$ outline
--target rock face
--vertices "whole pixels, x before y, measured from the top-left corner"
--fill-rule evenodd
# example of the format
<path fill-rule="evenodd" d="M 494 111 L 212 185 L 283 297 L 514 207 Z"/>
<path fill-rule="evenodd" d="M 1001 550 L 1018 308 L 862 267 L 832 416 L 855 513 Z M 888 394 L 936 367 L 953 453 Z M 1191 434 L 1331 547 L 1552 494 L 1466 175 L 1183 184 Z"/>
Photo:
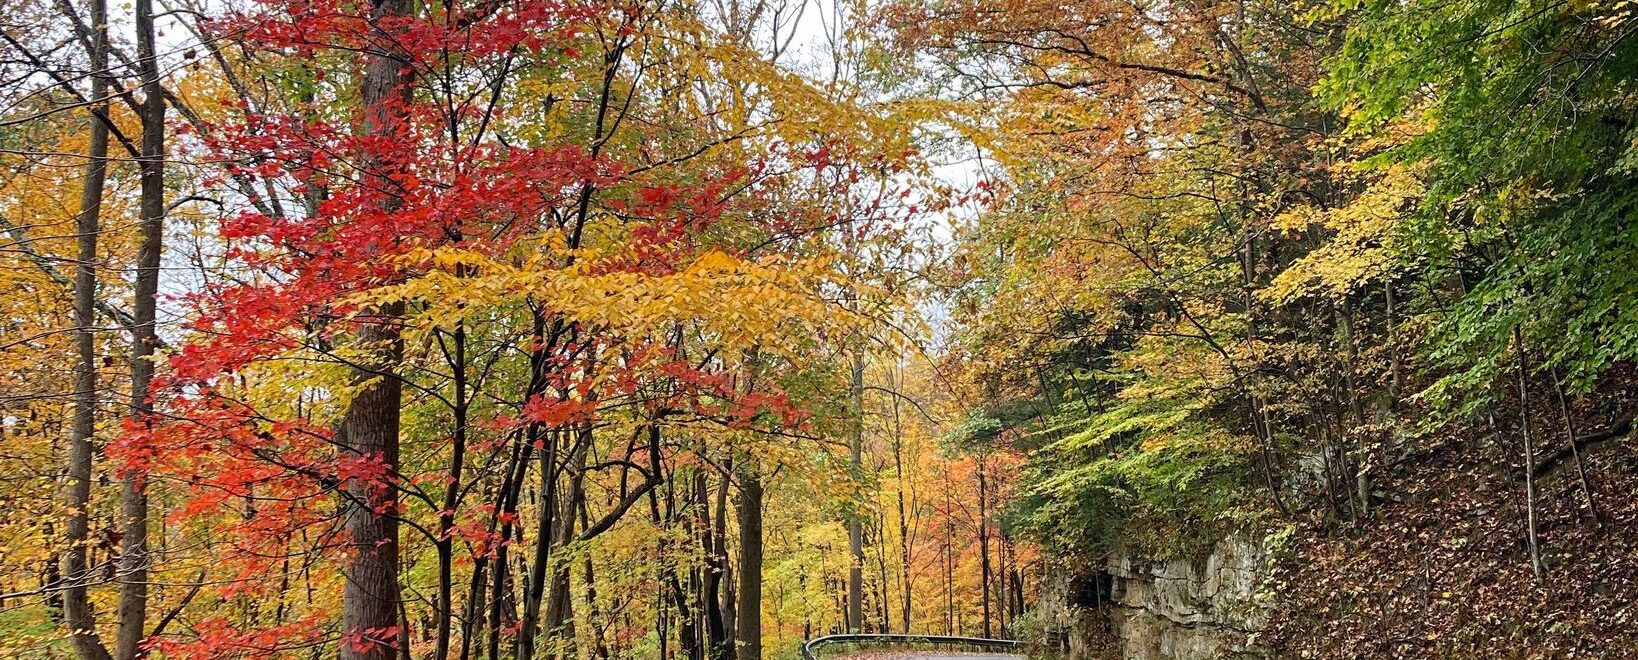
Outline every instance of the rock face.
<path fill-rule="evenodd" d="M 1259 543 L 1241 538 L 1220 540 L 1202 562 L 1176 559 L 1159 562 L 1146 562 L 1127 557 L 1110 561 L 1108 571 L 1112 577 L 1109 614 L 1111 631 L 1118 640 L 1121 658 L 1128 660 L 1203 660 L 1228 657 L 1263 657 L 1267 654 L 1254 645 L 1254 635 L 1268 621 L 1268 609 L 1255 598 L 1266 575 L 1266 557 Z"/>
<path fill-rule="evenodd" d="M 1046 584 L 1037 612 L 1046 634 L 1045 642 L 1073 660 L 1115 658 L 1126 660 L 1204 660 L 1222 658 L 1264 658 L 1269 653 L 1255 644 L 1255 634 L 1268 620 L 1269 608 L 1257 598 L 1269 570 L 1265 552 L 1256 540 L 1235 537 L 1219 541 L 1204 558 L 1151 561 L 1133 557 L 1111 558 L 1102 574 L 1074 581 L 1064 580 Z"/>

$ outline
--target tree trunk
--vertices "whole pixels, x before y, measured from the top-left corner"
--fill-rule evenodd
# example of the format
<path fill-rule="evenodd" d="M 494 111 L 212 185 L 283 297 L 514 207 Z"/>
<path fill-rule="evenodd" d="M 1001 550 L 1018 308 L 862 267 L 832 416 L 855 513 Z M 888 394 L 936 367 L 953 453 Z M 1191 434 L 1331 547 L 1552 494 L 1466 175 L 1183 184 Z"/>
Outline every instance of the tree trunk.
<path fill-rule="evenodd" d="M 1009 591 L 1012 595 L 1012 603 L 1008 605 L 1012 610 L 1012 621 L 1016 621 L 1024 612 L 1024 572 L 1020 572 L 1017 562 L 1017 550 L 1012 551 L 1012 587 Z"/>
<path fill-rule="evenodd" d="M 544 600 L 551 546 L 555 541 L 556 515 L 558 509 L 557 484 L 557 456 L 562 433 L 555 429 L 546 434 L 549 439 L 540 459 L 540 485 L 539 510 L 535 546 L 525 596 L 523 619 L 518 639 L 517 657 L 532 660 L 542 601 Z"/>
<path fill-rule="evenodd" d="M 731 459 L 725 464 L 716 492 L 716 509 L 718 513 L 714 528 L 715 542 L 722 572 L 719 578 L 719 608 L 724 627 L 723 636 L 726 641 L 724 657 L 728 660 L 735 660 L 736 656 L 735 646 L 733 642 L 736 638 L 735 575 L 728 559 L 729 550 L 726 540 L 726 527 L 729 513 L 728 504 L 734 463 Z"/>
<path fill-rule="evenodd" d="M 353 558 L 344 569 L 343 624 L 342 660 L 390 660 L 396 657 L 396 630 L 400 625 L 398 613 L 399 594 L 397 576 L 399 552 L 396 492 L 386 485 L 356 479 L 348 485 L 350 499 L 345 519 Z M 400 382 L 389 371 L 402 355 L 402 345 L 395 330 L 384 324 L 371 323 L 357 334 L 361 343 L 385 343 L 388 347 L 378 363 L 387 374 L 359 393 L 350 405 L 343 419 L 342 447 L 357 457 L 371 457 L 383 461 L 394 474 L 399 466 L 398 449 Z M 390 305 L 381 313 L 393 318 L 402 312 L 401 305 Z"/>
<path fill-rule="evenodd" d="M 707 657 L 713 660 L 728 660 L 731 656 L 731 644 L 725 636 L 726 630 L 721 603 L 721 589 L 725 566 L 724 548 L 719 540 L 726 512 L 719 507 L 713 519 L 712 504 L 705 471 L 697 468 L 694 479 L 695 500 L 700 511 L 698 522 L 700 541 L 705 554 L 705 562 L 701 597 L 706 636 Z"/>
<path fill-rule="evenodd" d="M 348 485 L 350 497 L 345 516 L 352 556 L 344 571 L 341 659 L 346 660 L 394 660 L 397 656 L 399 616 L 397 492 L 389 486 L 356 480 Z M 356 337 L 361 346 L 385 347 L 365 366 L 354 370 L 354 382 L 370 382 L 349 404 L 342 421 L 341 446 L 354 457 L 382 460 L 391 475 L 399 470 L 399 433 L 402 384 L 394 372 L 404 353 L 397 322 L 404 310 L 401 302 L 369 310 Z M 360 96 L 364 105 L 363 134 L 390 139 L 398 133 L 412 90 L 407 58 L 381 24 L 412 13 L 414 5 L 410 0 L 375 0 L 371 20 L 376 51 L 368 55 Z M 396 163 L 364 162 L 365 185 L 377 187 L 383 210 L 395 210 L 400 202 L 388 192 L 397 185 L 392 178 Z"/>
<path fill-rule="evenodd" d="M 674 657 L 700 660 L 703 656 L 699 643 L 698 626 L 687 588 L 683 583 L 675 565 L 665 565 L 661 571 L 664 576 L 662 587 L 676 613 L 675 617 L 679 652 L 672 654 L 661 653 L 661 657 L 670 658 Z M 657 489 L 649 491 L 651 518 L 657 528 L 666 529 L 678 524 L 687 525 L 686 520 L 679 520 L 679 511 L 676 501 L 676 479 L 668 477 L 665 481 L 665 506 L 662 514 Z M 658 556 L 663 560 L 675 561 L 673 557 L 679 545 L 674 537 L 662 537 Z M 662 469 L 656 458 L 652 459 L 655 473 Z M 651 438 L 658 433 L 657 427 L 650 427 Z M 659 446 L 656 441 L 650 446 Z"/>
<path fill-rule="evenodd" d="M 350 499 L 345 520 L 353 557 L 344 569 L 345 585 L 343 597 L 343 660 L 391 660 L 396 657 L 396 630 L 401 624 L 398 613 L 399 592 L 397 574 L 399 556 L 396 492 L 386 485 L 356 479 L 348 485 Z M 390 370 L 402 355 L 402 344 L 395 329 L 381 323 L 370 323 L 358 333 L 360 343 L 384 343 L 388 346 L 378 363 L 387 374 L 359 393 L 351 403 L 343 419 L 342 447 L 354 456 L 379 458 L 395 474 L 399 468 L 398 441 L 401 384 Z M 402 305 L 391 305 L 380 312 L 392 318 L 402 313 Z M 360 381 L 370 376 L 358 375 Z"/>
<path fill-rule="evenodd" d="M 1566 443 L 1573 458 L 1580 489 L 1583 494 L 1590 516 L 1594 522 L 1600 522 L 1601 518 L 1589 478 L 1576 441 L 1576 426 L 1573 419 L 1563 385 L 1555 369 L 1550 375 L 1553 380 L 1556 395 L 1564 425 L 1566 436 Z M 1530 468 L 1534 471 L 1533 463 Z"/>
<path fill-rule="evenodd" d="M 460 660 L 470 660 L 474 644 L 487 625 L 489 631 L 485 647 L 490 658 L 497 657 L 499 652 L 498 625 L 500 614 L 500 594 L 507 575 L 509 542 L 520 534 L 516 516 L 523 486 L 536 445 L 541 443 L 543 452 L 545 440 L 549 435 L 539 423 L 531 423 L 526 426 L 520 443 L 514 448 L 509 469 L 500 487 L 499 494 L 500 507 L 490 517 L 490 530 L 499 529 L 499 543 L 494 549 L 495 557 L 492 561 L 481 555 L 475 559 L 469 599 L 468 616 L 464 623 Z M 543 393 L 547 386 L 547 355 L 558 339 L 556 328 L 548 334 L 545 315 L 538 308 L 533 310 L 529 360 L 530 376 L 524 399 Z M 485 571 L 493 572 L 493 581 L 485 585 Z M 488 589 L 489 598 L 482 597 L 483 589 Z"/>
<path fill-rule="evenodd" d="M 1544 572 L 1540 556 L 1538 540 L 1535 502 L 1534 463 L 1534 444 L 1532 436 L 1532 424 L 1528 402 L 1527 379 L 1528 370 L 1525 348 L 1520 330 L 1515 325 L 1513 332 L 1518 382 L 1523 458 L 1522 464 L 1525 475 L 1526 497 L 1526 526 L 1527 546 L 1533 577 L 1538 584 L 1541 580 Z"/>
<path fill-rule="evenodd" d="M 978 528 L 981 557 L 981 592 L 983 637 L 990 639 L 993 635 L 992 618 L 991 614 L 992 582 L 993 572 L 990 555 L 987 505 L 988 495 L 987 481 L 984 462 L 981 457 L 978 463 L 977 477 L 979 489 L 978 516 Z"/>
<path fill-rule="evenodd" d="M 454 611 L 453 598 L 453 568 L 454 540 L 452 534 L 455 512 L 459 504 L 467 436 L 468 412 L 464 321 L 457 320 L 457 325 L 452 334 L 453 354 L 446 354 L 454 377 L 453 428 L 450 466 L 442 509 L 439 514 L 438 538 L 436 544 L 438 559 L 438 594 L 433 608 L 436 624 L 434 660 L 445 660 L 449 657 L 452 632 L 451 628 Z M 465 274 L 458 267 L 457 274 Z"/>
<path fill-rule="evenodd" d="M 884 633 L 891 633 L 891 599 L 890 594 L 892 590 L 887 554 L 885 515 L 873 515 L 871 528 L 873 544 L 876 551 L 876 561 L 879 580 L 875 593 L 876 612 L 879 625 L 877 632 Z"/>
<path fill-rule="evenodd" d="M 82 200 L 76 222 L 78 258 L 73 282 L 76 354 L 74 403 L 68 450 L 67 479 L 63 493 L 67 515 L 65 523 L 66 543 L 59 580 L 66 582 L 62 595 L 64 615 L 77 655 L 83 660 L 107 660 L 110 656 L 96 633 L 94 611 L 87 594 L 87 549 L 89 533 L 89 504 L 92 479 L 97 388 L 95 337 L 96 272 L 101 205 L 106 179 L 109 132 L 106 122 L 95 116 L 91 119 L 88 162 L 82 185 Z M 93 99 L 98 101 L 91 111 L 106 118 L 108 87 L 106 73 L 108 57 L 106 0 L 92 0 L 91 14 L 95 29 L 91 57 Z"/>
<path fill-rule="evenodd" d="M 135 423 L 148 424 L 151 413 L 149 390 L 155 367 L 152 357 L 158 344 L 156 322 L 159 270 L 162 251 L 165 207 L 164 192 L 164 118 L 166 107 L 155 50 L 156 31 L 151 0 L 136 0 L 136 22 L 139 68 L 145 94 L 141 111 L 141 140 L 139 222 L 141 239 L 134 293 L 130 415 Z M 136 475 L 127 475 L 122 481 L 122 507 L 124 530 L 116 657 L 125 660 L 141 656 L 138 646 L 145 637 L 148 571 L 148 498 Z"/>
<path fill-rule="evenodd" d="M 603 616 L 598 605 L 595 568 L 591 553 L 583 555 L 584 586 L 583 599 L 588 615 L 588 620 L 593 621 L 592 632 L 593 641 L 591 657 L 601 660 L 609 659 L 610 654 L 602 628 L 594 624 Z M 585 499 L 582 498 L 579 508 L 579 519 L 582 528 L 587 528 L 591 525 Z"/>
<path fill-rule="evenodd" d="M 863 627 L 863 524 L 861 512 L 855 511 L 848 521 L 849 550 L 850 564 L 848 577 L 847 608 L 846 615 L 848 632 L 861 632 Z M 862 355 L 855 354 L 852 367 L 851 394 L 853 412 L 857 417 L 854 424 L 850 445 L 851 465 L 856 479 L 862 477 L 863 423 L 863 376 L 864 364 Z"/>
<path fill-rule="evenodd" d="M 996 585 L 995 591 L 997 623 L 997 633 L 1005 637 L 1009 628 L 1010 616 L 1009 604 L 1011 599 L 1010 587 L 1007 577 L 1010 571 L 1010 558 L 1007 551 L 1008 545 L 1008 540 L 1004 530 L 998 530 L 997 545 Z"/>
<path fill-rule="evenodd" d="M 944 519 L 945 523 L 944 554 L 945 628 L 945 635 L 957 635 L 953 580 L 954 574 L 954 531 L 953 504 L 948 472 L 944 473 Z"/>
<path fill-rule="evenodd" d="M 911 630 L 913 578 L 911 569 L 912 561 L 912 540 L 907 509 L 906 492 L 909 480 L 905 472 L 903 457 L 903 435 L 900 417 L 899 401 L 895 397 L 893 405 L 894 443 L 893 451 L 896 474 L 899 482 L 897 492 L 897 520 L 900 544 L 899 565 L 901 576 L 901 593 L 900 612 L 903 633 L 909 634 Z"/>
<path fill-rule="evenodd" d="M 570 458 L 573 472 L 569 481 L 568 491 L 560 506 L 556 523 L 554 549 L 567 549 L 576 539 L 575 513 L 584 506 L 585 496 L 584 480 L 590 448 L 593 441 L 591 425 L 587 422 L 576 431 L 577 440 Z M 570 563 L 564 558 L 553 558 L 549 552 L 545 558 L 550 574 L 540 632 L 547 639 L 563 638 L 573 642 L 572 627 L 573 622 L 570 575 Z M 562 647 L 555 644 L 549 657 L 558 657 Z M 520 658 L 532 659 L 534 654 L 520 654 Z M 563 657 L 574 657 L 573 652 L 565 651 Z"/>
<path fill-rule="evenodd" d="M 738 508 L 740 548 L 737 617 L 735 628 L 737 635 L 737 660 L 761 660 L 761 600 L 763 552 L 763 486 L 754 466 L 748 465 L 741 473 L 742 478 Z"/>

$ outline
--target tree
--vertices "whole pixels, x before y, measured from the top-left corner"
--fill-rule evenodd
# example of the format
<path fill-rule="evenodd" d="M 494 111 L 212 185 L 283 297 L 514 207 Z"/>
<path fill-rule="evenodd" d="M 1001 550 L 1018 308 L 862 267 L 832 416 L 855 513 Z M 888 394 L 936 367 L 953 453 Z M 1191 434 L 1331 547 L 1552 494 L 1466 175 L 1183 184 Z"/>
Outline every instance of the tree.
<path fill-rule="evenodd" d="M 165 131 L 166 103 L 156 51 L 157 31 L 152 0 L 137 0 L 135 5 L 138 67 L 143 97 L 139 112 L 142 133 L 139 164 L 140 197 L 138 222 L 140 239 L 133 293 L 130 424 L 151 424 L 150 388 L 155 368 L 154 357 L 159 341 L 156 320 L 166 212 L 165 168 L 166 164 Z M 120 659 L 141 657 L 145 652 L 140 646 L 150 634 L 146 624 L 150 557 L 148 550 L 149 504 L 144 485 L 135 474 L 125 474 L 122 483 L 122 509 L 124 532 L 120 569 L 123 574 L 119 606 L 119 620 L 115 652 Z M 97 20 L 103 11 L 93 11 L 92 20 L 100 34 L 106 28 Z"/>
<path fill-rule="evenodd" d="M 739 574 L 737 619 L 735 629 L 739 637 L 735 640 L 736 652 L 735 657 L 744 660 L 759 660 L 762 656 L 762 616 L 761 612 L 763 569 L 763 532 L 762 511 L 764 494 L 761 478 L 751 467 L 742 471 L 738 506 L 739 528 Z"/>
<path fill-rule="evenodd" d="M 94 330 L 97 289 L 98 240 L 102 202 L 107 174 L 110 118 L 109 104 L 104 100 L 94 107 L 90 130 L 88 158 L 76 224 L 78 256 L 74 277 L 75 348 L 76 352 L 74 409 L 69 451 L 65 505 L 68 512 L 66 539 L 68 545 L 62 571 L 68 583 L 63 599 L 65 623 L 69 626 L 79 657 L 99 660 L 111 657 L 99 638 L 86 583 L 91 579 L 86 557 L 89 540 L 90 501 L 98 395 Z M 93 80 L 90 99 L 105 100 L 110 92 L 105 71 L 108 67 L 107 7 L 103 1 L 92 2 L 91 15 L 96 27 L 89 56 Z"/>

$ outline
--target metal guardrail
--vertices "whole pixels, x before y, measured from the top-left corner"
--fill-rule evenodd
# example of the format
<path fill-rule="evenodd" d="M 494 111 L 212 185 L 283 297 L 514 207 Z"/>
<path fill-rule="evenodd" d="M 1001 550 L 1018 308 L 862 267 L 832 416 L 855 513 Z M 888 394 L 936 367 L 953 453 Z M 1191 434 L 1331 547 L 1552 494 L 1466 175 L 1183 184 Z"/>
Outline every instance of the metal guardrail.
<path fill-rule="evenodd" d="M 805 643 L 802 648 L 802 656 L 804 660 L 818 660 L 817 648 L 831 644 L 908 644 L 957 647 L 968 649 L 975 649 L 1005 651 L 1015 651 L 1021 646 L 1018 641 L 967 637 L 929 635 L 879 634 L 837 634 L 815 638 Z"/>

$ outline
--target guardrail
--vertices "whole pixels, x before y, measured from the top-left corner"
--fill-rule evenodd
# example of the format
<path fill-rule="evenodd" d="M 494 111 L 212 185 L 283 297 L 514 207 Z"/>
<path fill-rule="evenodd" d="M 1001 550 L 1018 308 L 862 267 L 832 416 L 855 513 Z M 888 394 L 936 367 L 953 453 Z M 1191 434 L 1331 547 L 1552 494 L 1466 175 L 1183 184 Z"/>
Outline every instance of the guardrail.
<path fill-rule="evenodd" d="M 839 634 L 819 637 L 808 641 L 802 646 L 802 656 L 804 660 L 818 660 L 817 648 L 832 644 L 902 644 L 932 646 L 947 646 L 968 649 L 1007 651 L 1015 651 L 1021 646 L 1018 641 L 967 637 L 929 635 L 879 634 Z"/>

